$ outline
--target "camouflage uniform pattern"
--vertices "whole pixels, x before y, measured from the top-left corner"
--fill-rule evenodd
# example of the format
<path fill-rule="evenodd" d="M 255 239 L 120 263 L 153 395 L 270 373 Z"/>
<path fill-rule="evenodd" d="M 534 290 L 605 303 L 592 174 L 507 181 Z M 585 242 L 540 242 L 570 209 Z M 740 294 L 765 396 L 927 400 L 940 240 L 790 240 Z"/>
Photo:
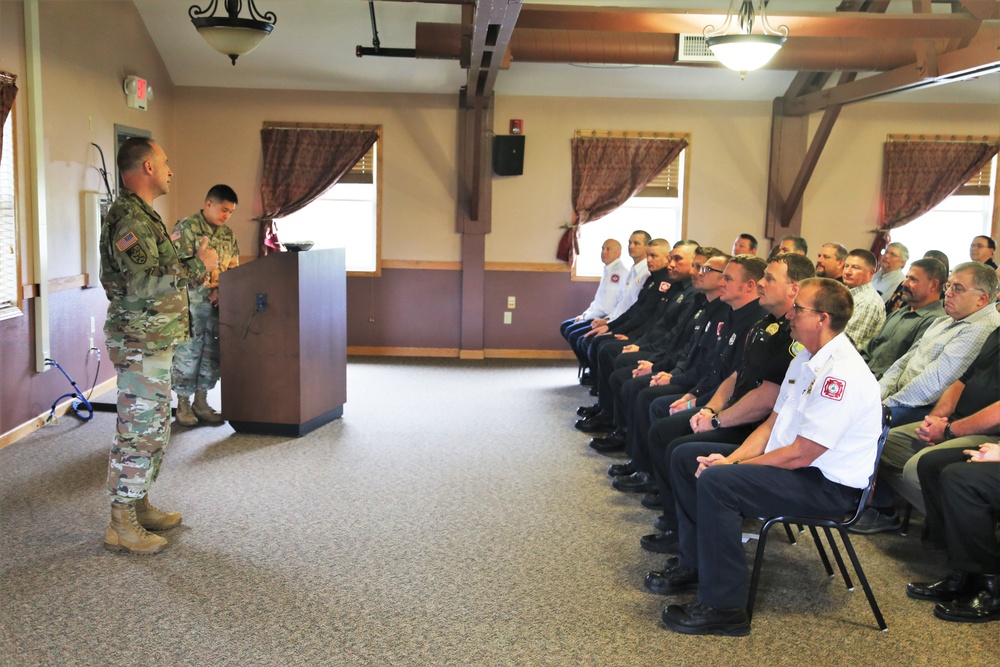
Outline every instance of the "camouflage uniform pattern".
<path fill-rule="evenodd" d="M 161 218 L 152 207 L 132 192 L 123 189 L 102 223 L 100 247 L 101 259 L 101 281 L 109 301 L 105 332 L 109 354 L 118 374 L 117 432 L 109 458 L 107 488 L 114 502 L 124 502 L 144 496 L 158 473 L 169 437 L 170 389 L 170 369 L 175 346 L 189 337 L 187 285 L 205 275 L 205 265 L 197 259 L 181 263 Z"/>
<path fill-rule="evenodd" d="M 201 212 L 177 222 L 171 236 L 181 260 L 194 256 L 203 238 L 207 236 L 209 240 L 208 247 L 215 249 L 219 257 L 219 268 L 206 277 L 202 284 L 189 289 L 191 328 L 192 335 L 190 340 L 178 346 L 173 360 L 173 388 L 179 396 L 191 396 L 194 392 L 211 390 L 220 378 L 220 355 L 218 334 L 219 322 L 218 310 L 209 300 L 210 291 L 218 288 L 220 272 L 239 266 L 239 249 L 234 233 L 227 225 L 214 226 L 203 218 Z"/>

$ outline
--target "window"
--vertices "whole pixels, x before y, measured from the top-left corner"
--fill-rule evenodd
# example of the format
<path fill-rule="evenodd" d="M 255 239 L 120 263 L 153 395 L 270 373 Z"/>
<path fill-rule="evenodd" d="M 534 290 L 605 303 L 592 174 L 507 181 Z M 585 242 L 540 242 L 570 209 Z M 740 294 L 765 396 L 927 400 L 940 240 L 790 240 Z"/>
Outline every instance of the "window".
<path fill-rule="evenodd" d="M 969 248 L 973 238 L 978 235 L 991 236 L 995 191 L 996 187 L 990 187 L 991 179 L 996 183 L 998 157 L 995 157 L 980 173 L 954 194 L 943 201 L 936 207 L 921 217 L 890 232 L 892 241 L 902 243 L 910 252 L 910 261 L 921 258 L 927 250 L 935 249 L 943 252 L 948 256 L 951 268 L 962 262 L 970 261 Z"/>
<path fill-rule="evenodd" d="M 683 219 L 683 177 L 687 148 L 671 164 L 640 192 L 625 202 L 621 207 L 599 220 L 580 226 L 579 244 L 580 254 L 575 258 L 574 277 L 601 277 L 604 267 L 600 260 L 601 247 L 606 239 L 614 238 L 622 244 L 622 260 L 627 266 L 631 264 L 627 254 L 629 236 L 635 230 L 645 230 L 654 238 L 665 238 L 672 244 L 682 239 Z"/>
<path fill-rule="evenodd" d="M 380 207 L 381 176 L 380 171 L 381 137 L 366 155 L 336 184 L 302 210 L 275 221 L 281 242 L 312 241 L 315 248 L 345 248 L 345 263 L 348 272 L 377 273 L 379 269 Z"/>
<path fill-rule="evenodd" d="M 14 155 L 13 111 L 7 118 L 2 129 L 3 133 L 3 150 L 0 159 L 0 319 L 20 315 L 18 296 L 18 247 L 17 240 Z"/>

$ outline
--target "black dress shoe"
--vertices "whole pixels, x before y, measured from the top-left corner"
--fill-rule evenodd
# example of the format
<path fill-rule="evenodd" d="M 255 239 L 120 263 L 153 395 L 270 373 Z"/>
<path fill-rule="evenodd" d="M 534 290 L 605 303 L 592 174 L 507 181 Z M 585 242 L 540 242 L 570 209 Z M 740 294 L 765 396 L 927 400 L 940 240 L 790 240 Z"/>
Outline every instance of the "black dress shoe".
<path fill-rule="evenodd" d="M 606 433 L 613 431 L 615 427 L 611 421 L 601 413 L 594 416 L 579 420 L 575 423 L 575 427 L 579 430 L 586 433 L 597 433 L 601 432 Z"/>
<path fill-rule="evenodd" d="M 579 381 L 581 385 L 587 386 L 591 386 L 595 383 L 593 377 L 588 370 L 581 376 Z"/>
<path fill-rule="evenodd" d="M 940 603 L 935 606 L 934 613 L 937 618 L 948 621 L 958 622 L 979 623 L 1000 620 L 1000 575 L 994 574 L 978 575 L 978 592 L 971 596 Z"/>
<path fill-rule="evenodd" d="M 663 532 L 647 535 L 640 538 L 640 544 L 643 549 L 654 553 L 669 554 L 677 553 L 679 548 L 679 539 L 676 531 L 671 530 Z"/>
<path fill-rule="evenodd" d="M 649 473 L 639 471 L 626 476 L 618 477 L 613 480 L 612 485 L 617 490 L 627 493 L 649 493 L 657 490 L 657 486 Z"/>
<path fill-rule="evenodd" d="M 714 608 L 699 602 L 692 602 L 682 605 L 670 605 L 662 612 L 662 620 L 667 628 L 680 633 L 698 635 L 744 636 L 750 634 L 750 621 L 745 608 L 725 609 Z"/>
<path fill-rule="evenodd" d="M 675 595 L 687 592 L 696 592 L 698 587 L 698 576 L 696 571 L 677 563 L 661 571 L 652 571 L 647 573 L 644 580 L 644 587 L 652 593 L 660 595 Z"/>
<path fill-rule="evenodd" d="M 631 460 L 630 460 L 622 464 L 613 464 L 608 469 L 608 475 L 612 477 L 625 476 L 632 474 L 636 471 Z"/>
<path fill-rule="evenodd" d="M 600 413 L 602 409 L 599 403 L 594 403 L 593 405 L 587 406 L 580 406 L 575 413 L 582 418 L 592 417 Z"/>
<path fill-rule="evenodd" d="M 652 492 L 644 495 L 640 504 L 648 509 L 659 510 L 663 510 L 663 504 L 657 492 Z"/>
<path fill-rule="evenodd" d="M 598 387 L 595 385 L 590 387 L 589 394 L 591 396 L 598 396 Z"/>
<path fill-rule="evenodd" d="M 948 577 L 940 581 L 931 583 L 911 582 L 907 584 L 906 595 L 914 599 L 941 602 L 949 601 L 968 596 L 975 592 L 975 578 L 964 572 L 953 571 Z"/>
<path fill-rule="evenodd" d="M 618 451 L 623 451 L 625 447 L 625 431 L 621 427 L 606 436 L 592 438 L 589 446 L 596 451 L 602 453 Z"/>
<path fill-rule="evenodd" d="M 676 532 L 676 525 L 664 515 L 660 515 L 653 521 L 653 527 L 660 532 Z"/>

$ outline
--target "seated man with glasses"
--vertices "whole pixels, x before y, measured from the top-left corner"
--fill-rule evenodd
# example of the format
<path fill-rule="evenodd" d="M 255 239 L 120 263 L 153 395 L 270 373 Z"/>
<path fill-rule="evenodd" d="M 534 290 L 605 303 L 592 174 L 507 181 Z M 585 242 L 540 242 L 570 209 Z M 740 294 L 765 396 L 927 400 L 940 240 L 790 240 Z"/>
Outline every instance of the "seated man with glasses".
<path fill-rule="evenodd" d="M 687 634 L 747 635 L 751 629 L 746 609 L 749 579 L 746 553 L 742 543 L 743 519 L 784 515 L 839 516 L 857 506 L 860 491 L 867 486 L 874 467 L 882 419 L 877 381 L 843 331 L 854 309 L 848 288 L 831 279 L 803 279 L 788 315 L 792 336 L 803 348 L 787 369 L 776 402 L 767 419 L 738 446 L 709 442 L 690 442 L 675 449 L 670 461 L 670 473 L 675 494 L 679 528 L 678 558 L 669 561 L 663 571 L 649 573 L 644 584 L 652 592 L 668 595 L 697 591 L 697 600 L 665 608 L 661 618 L 668 629 Z"/>
<path fill-rule="evenodd" d="M 946 315 L 933 323 L 915 345 L 886 371 L 880 380 L 883 404 L 891 408 L 894 425 L 921 421 L 948 387 L 962 376 L 980 351 L 988 335 L 1000 325 L 1000 316 L 995 307 L 998 288 L 997 274 L 986 265 L 976 262 L 966 262 L 955 267 L 946 286 L 944 305 Z"/>

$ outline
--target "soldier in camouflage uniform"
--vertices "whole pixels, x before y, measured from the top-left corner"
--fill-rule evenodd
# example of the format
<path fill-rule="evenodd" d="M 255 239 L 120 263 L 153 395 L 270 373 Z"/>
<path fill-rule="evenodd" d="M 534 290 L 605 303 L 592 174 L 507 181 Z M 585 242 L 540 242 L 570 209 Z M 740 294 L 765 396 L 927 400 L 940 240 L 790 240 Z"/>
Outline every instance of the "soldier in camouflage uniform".
<path fill-rule="evenodd" d="M 239 266 L 239 250 L 234 233 L 226 224 L 238 204 L 237 194 L 229 186 L 220 184 L 212 187 L 206 196 L 204 207 L 200 212 L 178 222 L 175 226 L 171 237 L 182 261 L 194 256 L 202 239 L 209 237 L 209 247 L 217 251 L 219 258 L 219 269 L 208 274 L 200 284 L 190 286 L 188 290 L 192 335 L 190 340 L 179 345 L 174 354 L 173 367 L 173 388 L 178 397 L 177 422 L 184 426 L 195 426 L 200 421 L 217 424 L 223 422 L 222 416 L 207 403 L 207 392 L 215 386 L 220 376 L 218 293 L 219 276 L 221 272 Z M 195 395 L 193 406 L 190 398 Z"/>
<path fill-rule="evenodd" d="M 162 147 L 148 139 L 135 137 L 123 143 L 116 158 L 124 186 L 103 222 L 100 241 L 101 281 L 110 302 L 105 327 L 109 355 L 118 375 L 117 433 L 110 453 L 107 484 L 112 501 L 111 522 L 105 533 L 106 547 L 138 554 L 157 553 L 167 544 L 165 539 L 146 530 L 165 530 L 181 524 L 180 513 L 160 511 L 148 503 L 147 494 L 158 473 L 169 436 L 170 392 L 170 372 L 174 347 L 189 337 L 187 285 L 218 267 L 217 253 L 203 241 L 195 258 L 181 263 L 161 219 L 152 206 L 154 199 L 168 192 L 172 174 Z"/>

